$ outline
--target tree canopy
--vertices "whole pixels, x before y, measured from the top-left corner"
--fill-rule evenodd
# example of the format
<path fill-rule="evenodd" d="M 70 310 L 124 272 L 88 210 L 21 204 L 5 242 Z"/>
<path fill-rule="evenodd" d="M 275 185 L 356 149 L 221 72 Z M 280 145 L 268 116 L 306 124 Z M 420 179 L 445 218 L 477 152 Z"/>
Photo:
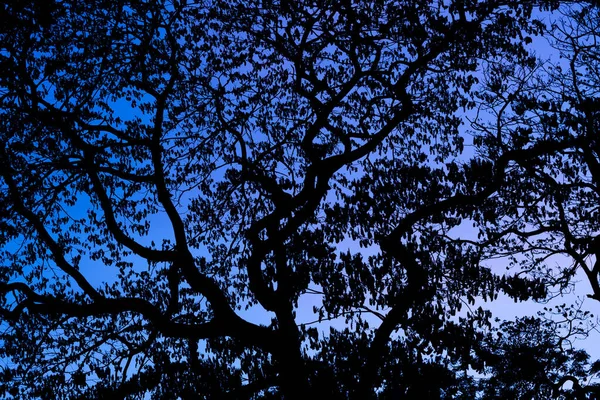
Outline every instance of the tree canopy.
<path fill-rule="evenodd" d="M 600 394 L 594 379 L 600 365 L 572 343 L 592 330 L 594 319 L 578 302 L 547 307 L 546 313 L 505 321 L 494 319 L 494 300 L 501 296 L 520 302 L 546 302 L 571 288 L 578 273 L 590 282 L 592 301 L 600 301 L 600 259 L 600 144 L 597 132 L 600 122 L 600 11 L 592 4 L 567 2 L 443 1 L 207 1 L 149 0 L 11 1 L 3 3 L 0 31 L 0 286 L 2 387 L 7 398 L 304 399 L 313 396 L 335 399 L 593 399 Z M 551 46 L 554 57 L 547 59 L 534 52 L 539 43 Z"/>

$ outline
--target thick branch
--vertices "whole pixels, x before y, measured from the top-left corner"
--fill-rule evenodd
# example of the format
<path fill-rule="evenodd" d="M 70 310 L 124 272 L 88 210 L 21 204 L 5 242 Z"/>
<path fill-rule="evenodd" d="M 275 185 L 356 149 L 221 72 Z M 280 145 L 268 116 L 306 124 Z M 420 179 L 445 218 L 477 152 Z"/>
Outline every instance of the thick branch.
<path fill-rule="evenodd" d="M 46 229 L 42 221 L 36 214 L 26 207 L 21 197 L 16 183 L 13 178 L 14 171 L 8 162 L 5 152 L 2 149 L 2 160 L 1 173 L 9 189 L 9 193 L 13 203 L 14 210 L 29 222 L 33 227 L 42 241 L 49 249 L 57 266 L 63 271 L 73 278 L 82 290 L 93 299 L 97 299 L 102 297 L 100 293 L 96 290 L 78 270 L 78 269 L 66 260 L 63 249 L 50 234 Z"/>
<path fill-rule="evenodd" d="M 27 298 L 11 311 L 3 309 L 2 313 L 8 320 L 17 320 L 24 309 L 28 309 L 32 313 L 47 315 L 62 315 L 75 318 L 98 317 L 105 315 L 116 315 L 129 312 L 138 313 L 150 322 L 154 328 L 163 335 L 168 337 L 183 338 L 195 340 L 227 336 L 236 336 L 248 344 L 258 346 L 268 351 L 273 349 L 273 341 L 270 337 L 272 332 L 268 329 L 251 324 L 241 320 L 225 319 L 217 317 L 210 321 L 192 325 L 173 322 L 168 317 L 164 315 L 158 307 L 143 299 L 127 297 L 109 299 L 101 298 L 90 303 L 78 304 L 59 299 L 46 295 L 37 294 L 28 286 L 21 282 L 0 283 L 0 294 L 17 291 L 23 293 Z"/>

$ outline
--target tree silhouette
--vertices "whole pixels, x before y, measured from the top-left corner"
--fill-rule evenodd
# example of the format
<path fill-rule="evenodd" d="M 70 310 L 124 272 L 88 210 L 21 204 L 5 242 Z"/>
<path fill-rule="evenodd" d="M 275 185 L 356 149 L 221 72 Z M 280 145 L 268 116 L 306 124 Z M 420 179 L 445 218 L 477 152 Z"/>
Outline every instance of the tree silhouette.
<path fill-rule="evenodd" d="M 564 8 L 548 34 L 550 43 L 559 53 L 561 58 L 525 67 L 513 63 L 490 72 L 490 81 L 503 81 L 504 85 L 494 88 L 489 87 L 482 97 L 482 109 L 494 110 L 494 123 L 476 123 L 479 142 L 483 143 L 484 155 L 492 160 L 501 158 L 507 153 L 520 153 L 527 156 L 513 164 L 505 191 L 499 194 L 498 203 L 503 204 L 502 215 L 506 217 L 504 221 L 494 220 L 486 229 L 486 234 L 495 245 L 491 252 L 503 251 L 511 253 L 538 254 L 520 259 L 524 269 L 566 289 L 571 283 L 576 272 L 580 270 L 592 286 L 589 298 L 600 300 L 598 249 L 598 186 L 599 182 L 597 133 L 598 123 L 598 48 L 594 45 L 598 39 L 599 15 L 596 5 Z M 566 255 L 569 261 L 557 269 L 548 269 L 545 260 L 554 255 Z"/>
<path fill-rule="evenodd" d="M 463 304 L 494 299 L 502 292 L 519 301 L 545 299 L 553 284 L 542 274 L 499 275 L 483 264 L 481 259 L 505 251 L 517 227 L 502 225 L 517 212 L 514 202 L 537 198 L 537 189 L 554 191 L 554 185 L 534 186 L 514 165 L 525 165 L 524 172 L 543 171 L 539 160 L 570 150 L 570 140 L 535 140 L 521 146 L 517 129 L 508 138 L 479 134 L 480 154 L 466 159 L 460 113 L 483 103 L 493 107 L 503 83 L 493 65 L 533 68 L 534 60 L 524 47 L 544 26 L 532 16 L 533 5 L 495 1 L 233 2 L 139 1 L 7 2 L 0 34 L 0 133 L 4 147 L 0 149 L 1 303 L 5 395 L 17 398 L 268 398 L 303 399 L 313 395 L 335 398 L 474 398 L 512 392 L 510 368 L 527 348 L 537 369 L 519 376 L 522 387 L 561 392 L 560 380 L 578 380 L 591 371 L 582 352 L 563 352 L 554 332 L 535 319 L 516 326 L 542 333 L 520 343 L 507 341 L 493 346 L 495 330 L 517 335 L 513 324 L 494 328 L 491 314 L 481 308 L 463 309 Z M 479 241 L 462 240 L 452 232 L 472 222 L 481 236 Z M 484 98 L 477 84 L 485 65 L 492 91 Z M 492 375 L 480 381 L 469 375 L 473 368 Z M 539 104 L 523 97 L 522 104 L 534 111 Z M 485 382 L 507 386 L 491 391 Z M 543 224 L 538 232 L 554 233 Z M 564 244 L 578 243 L 565 235 Z"/>

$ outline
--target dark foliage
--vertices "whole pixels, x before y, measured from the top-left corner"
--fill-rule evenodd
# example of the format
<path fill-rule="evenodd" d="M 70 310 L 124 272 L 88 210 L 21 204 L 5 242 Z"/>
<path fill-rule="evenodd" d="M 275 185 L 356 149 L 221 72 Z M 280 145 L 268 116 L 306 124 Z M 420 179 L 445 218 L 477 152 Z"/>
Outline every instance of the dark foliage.
<path fill-rule="evenodd" d="M 595 7 L 562 12 L 564 24 L 547 32 L 536 16 L 556 11 L 558 4 L 496 1 L 199 1 L 10 1 L 2 4 L 0 34 L 0 281 L 2 330 L 3 390 L 12 398 L 303 399 L 313 396 L 335 399 L 595 398 L 594 384 L 584 385 L 597 370 L 584 352 L 565 345 L 573 335 L 586 335 L 586 329 L 563 332 L 562 324 L 539 316 L 498 324 L 479 304 L 505 295 L 517 301 L 540 301 L 569 286 L 577 269 L 585 270 L 598 300 L 600 263 L 589 268 L 588 256 L 595 256 L 598 199 L 597 104 L 597 48 L 587 45 L 599 20 Z M 526 49 L 534 35 L 552 35 L 572 66 L 566 70 L 544 69 Z M 497 118 L 474 120 L 476 154 L 465 150 L 464 114 L 476 109 Z M 554 254 L 570 255 L 576 264 L 557 270 L 544 261 Z M 518 269 L 515 273 L 494 270 L 483 261 L 501 256 Z M 587 315 L 565 313 L 566 322 L 587 321 Z M 588 27 L 586 40 L 574 30 Z"/>

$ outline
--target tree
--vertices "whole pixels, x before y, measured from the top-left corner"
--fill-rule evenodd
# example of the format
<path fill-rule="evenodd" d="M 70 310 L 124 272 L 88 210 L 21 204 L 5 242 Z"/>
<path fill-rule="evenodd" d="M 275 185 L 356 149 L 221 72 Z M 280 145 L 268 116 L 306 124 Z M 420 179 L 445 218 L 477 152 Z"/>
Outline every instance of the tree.
<path fill-rule="evenodd" d="M 541 300 L 547 297 L 550 282 L 537 275 L 497 275 L 480 259 L 500 247 L 497 241 L 472 242 L 454 237 L 451 231 L 467 221 L 485 233 L 511 205 L 495 201 L 518 181 L 510 166 L 565 149 L 561 141 L 491 153 L 493 142 L 484 140 L 488 153 L 465 160 L 460 114 L 478 104 L 474 89 L 481 65 L 509 65 L 508 59 L 527 69 L 534 61 L 523 46 L 544 27 L 532 17 L 533 5 L 493 1 L 464 2 L 265 2 L 101 1 L 8 2 L 1 31 L 1 194 L 3 358 L 9 361 L 3 373 L 8 394 L 16 398 L 236 398 L 305 398 L 311 395 L 358 399 L 420 396 L 430 398 L 472 398 L 486 390 L 467 373 L 476 363 L 502 372 L 502 359 L 483 346 L 494 332 L 490 313 L 480 308 L 464 312 L 461 305 L 505 293 L 517 300 Z M 546 340 L 550 347 L 537 356 L 558 379 L 588 370 L 587 358 L 557 350 L 558 341 Z M 306 317 L 305 302 L 315 303 L 316 328 Z M 251 309 L 269 322 L 252 322 Z M 515 184 L 517 195 L 532 188 Z"/>
<path fill-rule="evenodd" d="M 577 6 L 563 10 L 559 19 L 552 26 L 549 42 L 556 49 L 561 59 L 550 60 L 524 69 L 514 64 L 490 72 L 489 82 L 506 82 L 494 88 L 489 87 L 482 97 L 484 103 L 494 105 L 486 108 L 494 111 L 494 124 L 476 124 L 478 139 L 483 144 L 484 156 L 493 160 L 501 158 L 507 153 L 519 153 L 523 157 L 513 163 L 505 191 L 499 194 L 497 202 L 503 204 L 504 221 L 493 221 L 487 228 L 487 236 L 495 245 L 491 252 L 503 251 L 515 254 L 537 254 L 521 260 L 526 270 L 566 289 L 577 272 L 581 271 L 592 287 L 588 297 L 600 300 L 598 249 L 598 235 L 597 206 L 599 190 L 597 131 L 598 125 L 598 50 L 594 43 L 598 40 L 599 12 L 596 6 Z M 558 270 L 548 270 L 545 260 L 554 255 L 566 255 L 571 262 L 565 264 Z"/>
<path fill-rule="evenodd" d="M 547 36 L 548 44 L 556 50 L 557 57 L 529 65 L 507 62 L 499 66 L 490 66 L 487 71 L 486 88 L 479 93 L 479 111 L 488 116 L 475 121 L 474 127 L 482 156 L 495 164 L 513 153 L 504 187 L 496 193 L 494 201 L 482 208 L 503 217 L 488 219 L 479 233 L 488 254 L 509 254 L 520 268 L 520 273 L 538 277 L 556 289 L 556 296 L 572 289 L 577 275 L 587 278 L 591 292 L 586 293 L 588 298 L 600 300 L 598 245 L 598 185 L 599 181 L 597 136 L 598 120 L 598 34 L 600 26 L 600 16 L 597 5 L 579 5 L 562 8 L 550 27 Z M 598 398 L 598 385 L 581 386 L 581 382 L 598 371 L 595 363 L 589 371 L 580 375 L 567 373 L 545 389 L 555 393 L 558 387 L 569 380 L 574 387 L 563 398 L 583 399 Z M 576 330 L 573 320 L 574 311 L 561 310 L 560 314 L 568 331 Z M 556 263 L 548 262 L 554 258 Z"/>

